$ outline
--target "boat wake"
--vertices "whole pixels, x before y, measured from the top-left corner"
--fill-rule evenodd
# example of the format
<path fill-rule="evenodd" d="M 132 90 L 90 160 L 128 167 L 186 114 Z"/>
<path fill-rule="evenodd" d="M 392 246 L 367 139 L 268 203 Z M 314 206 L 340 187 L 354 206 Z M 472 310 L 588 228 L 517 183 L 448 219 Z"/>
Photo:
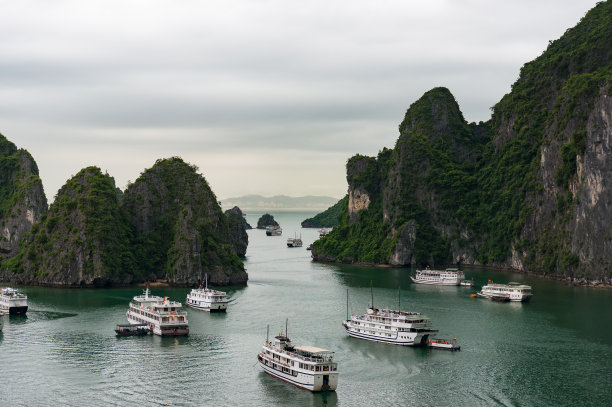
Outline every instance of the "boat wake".
<path fill-rule="evenodd" d="M 38 310 L 34 310 L 30 309 L 27 313 L 28 321 L 32 322 L 40 320 L 43 321 L 51 320 L 55 320 L 77 316 L 77 313 L 69 313 L 56 311 Z"/>

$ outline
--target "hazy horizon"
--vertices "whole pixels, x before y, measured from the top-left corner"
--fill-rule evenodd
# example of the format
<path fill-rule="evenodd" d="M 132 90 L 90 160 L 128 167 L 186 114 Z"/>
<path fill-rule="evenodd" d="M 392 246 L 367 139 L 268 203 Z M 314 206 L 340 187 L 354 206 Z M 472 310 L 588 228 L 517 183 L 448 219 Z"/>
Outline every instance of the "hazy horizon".
<path fill-rule="evenodd" d="M 28 150 L 37 162 L 49 202 L 64 183 L 84 167 L 95 165 L 115 178 L 121 190 L 160 158 L 178 156 L 200 168 L 219 200 L 251 194 L 300 196 L 311 195 L 342 197 L 346 192 L 345 163 L 353 154 L 375 155 L 384 147 L 393 147 L 398 136 L 398 127 L 408 107 L 432 87 L 445 86 L 453 93 L 468 122 L 490 119 L 490 107 L 499 101 L 518 77 L 521 66 L 537 57 L 569 28 L 573 27 L 597 1 L 542 1 L 492 2 L 454 0 L 423 2 L 393 0 L 382 4 L 363 1 L 313 2 L 293 4 L 276 0 L 265 2 L 176 2 L 157 0 L 144 3 L 133 1 L 33 1 L 3 3 L 0 19 L 0 53 L 0 132 L 17 146 Z"/>

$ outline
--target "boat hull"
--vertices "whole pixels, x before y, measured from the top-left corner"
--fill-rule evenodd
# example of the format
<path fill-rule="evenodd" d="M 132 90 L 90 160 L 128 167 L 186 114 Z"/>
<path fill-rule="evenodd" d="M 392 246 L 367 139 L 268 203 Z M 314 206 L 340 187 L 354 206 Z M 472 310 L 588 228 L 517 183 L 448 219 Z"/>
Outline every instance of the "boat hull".
<path fill-rule="evenodd" d="M 21 315 L 26 314 L 27 310 L 28 310 L 28 306 L 27 305 L 25 306 L 12 306 L 7 309 L 4 311 L 10 315 Z"/>
<path fill-rule="evenodd" d="M 186 305 L 194 309 L 211 312 L 227 312 L 227 303 L 222 302 L 212 303 L 202 303 L 192 302 L 188 299 Z"/>
<path fill-rule="evenodd" d="M 313 392 L 332 391 L 336 390 L 338 382 L 338 373 L 320 374 L 310 374 L 300 373 L 296 376 L 291 375 L 277 370 L 265 364 L 262 357 L 258 356 L 259 365 L 269 375 L 285 382 L 293 385 L 301 389 Z M 327 376 L 327 384 L 324 384 L 325 376 Z"/>
<path fill-rule="evenodd" d="M 153 333 L 160 336 L 165 337 L 172 336 L 185 336 L 189 334 L 189 327 L 161 328 L 156 327 L 153 329 Z"/>
<path fill-rule="evenodd" d="M 440 280 L 436 281 L 428 280 L 417 279 L 412 276 L 410 276 L 411 280 L 415 283 L 420 284 L 433 285 L 452 286 L 456 286 L 460 284 L 459 280 L 456 281 L 452 280 Z"/>
<path fill-rule="evenodd" d="M 460 346 L 450 340 L 440 339 L 432 339 L 434 340 L 429 340 L 428 345 L 430 348 L 444 350 L 454 351 L 458 351 L 460 350 Z"/>
<path fill-rule="evenodd" d="M 446 350 L 453 351 L 458 351 L 460 350 L 460 346 L 452 345 L 446 345 L 434 344 L 430 344 L 429 346 L 434 349 Z"/>
<path fill-rule="evenodd" d="M 430 336 L 434 335 L 439 331 L 434 331 L 411 333 L 409 337 L 405 339 L 396 338 L 382 337 L 361 332 L 356 332 L 350 328 L 346 322 L 342 322 L 343 326 L 349 336 L 360 339 L 383 343 L 405 346 L 419 346 L 426 345 Z"/>
<path fill-rule="evenodd" d="M 189 334 L 189 330 L 188 326 L 183 325 L 171 326 L 160 326 L 159 324 L 155 324 L 151 322 L 147 322 L 153 334 L 160 336 L 184 336 Z M 127 314 L 127 319 L 130 324 L 141 324 L 142 322 L 132 318 L 129 312 Z"/>
<path fill-rule="evenodd" d="M 480 291 L 477 295 L 484 298 L 487 298 L 493 301 L 500 302 L 527 302 L 531 299 L 532 295 L 525 295 L 521 297 L 506 296 L 486 294 L 481 292 Z"/>

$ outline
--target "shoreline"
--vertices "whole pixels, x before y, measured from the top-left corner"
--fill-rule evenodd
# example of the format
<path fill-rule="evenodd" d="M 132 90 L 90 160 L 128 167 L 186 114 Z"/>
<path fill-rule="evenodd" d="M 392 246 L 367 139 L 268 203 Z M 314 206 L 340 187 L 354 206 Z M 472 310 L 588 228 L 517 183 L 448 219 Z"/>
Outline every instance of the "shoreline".
<path fill-rule="evenodd" d="M 27 283 L 7 280 L 0 280 L 0 286 L 6 287 L 8 286 L 31 287 L 64 288 L 62 289 L 79 289 L 83 288 L 88 289 L 102 289 L 119 288 L 142 287 L 162 287 L 185 288 L 192 288 L 197 287 L 197 284 L 183 284 L 171 283 L 166 280 L 159 280 L 152 282 L 138 282 L 127 284 L 116 284 L 94 285 L 96 284 L 82 285 L 56 284 L 36 283 L 31 282 Z M 247 286 L 247 281 L 243 284 L 239 285 L 234 285 L 228 284 L 229 285 L 210 284 L 216 287 L 228 287 L 243 288 Z"/>
<path fill-rule="evenodd" d="M 491 269 L 496 271 L 509 272 L 523 274 L 532 276 L 548 280 L 552 280 L 562 282 L 569 286 L 580 287 L 585 287 L 599 289 L 612 289 L 612 283 L 607 283 L 599 281 L 596 282 L 583 279 L 575 279 L 568 277 L 546 274 L 542 274 L 528 271 L 497 266 L 485 265 L 462 265 L 451 264 L 440 266 L 440 268 L 447 268 L 449 267 L 467 269 Z M 417 268 L 410 265 L 392 265 L 384 263 L 376 263 L 358 262 L 346 263 L 338 261 L 313 260 L 311 261 L 322 263 L 362 267 L 385 268 Z"/>

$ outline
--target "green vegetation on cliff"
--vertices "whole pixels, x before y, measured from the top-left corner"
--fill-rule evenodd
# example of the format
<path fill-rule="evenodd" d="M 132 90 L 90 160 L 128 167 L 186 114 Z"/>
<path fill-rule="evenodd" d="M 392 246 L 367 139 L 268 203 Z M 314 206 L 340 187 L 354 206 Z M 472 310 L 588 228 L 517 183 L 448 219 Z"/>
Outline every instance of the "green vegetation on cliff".
<path fill-rule="evenodd" d="M 0 219 L 2 219 L 9 214 L 14 205 L 15 196 L 14 191 L 15 188 L 12 182 L 12 176 L 18 167 L 18 158 L 16 157 L 17 149 L 15 145 L 9 141 L 0 133 Z"/>
<path fill-rule="evenodd" d="M 85 168 L 67 182 L 59 191 L 49 210 L 22 240 L 18 253 L 0 264 L 0 279 L 25 284 L 40 284 L 73 286 L 86 285 L 127 284 L 148 280 L 164 279 L 177 284 L 196 284 L 202 281 L 207 273 L 211 284 L 244 284 L 248 278 L 239 255 L 244 255 L 248 241 L 242 222 L 232 222 L 222 211 L 214 195 L 203 177 L 197 173 L 197 168 L 174 157 L 166 160 L 158 160 L 154 166 L 146 171 L 122 194 L 117 191 L 113 178 L 94 167 Z"/>
<path fill-rule="evenodd" d="M 20 252 L 14 257 L 7 261 L 5 265 L 23 281 L 67 285 L 130 282 L 136 277 L 133 257 L 130 248 L 132 237 L 132 230 L 128 220 L 119 207 L 114 183 L 96 167 L 89 167 L 82 170 L 68 181 L 58 192 L 56 199 L 40 222 L 36 223 L 22 243 Z"/>
<path fill-rule="evenodd" d="M 41 180 L 38 174 L 38 168 L 33 158 L 26 150 L 19 149 L 0 133 L 0 261 L 4 258 L 11 257 L 17 253 L 19 240 L 29 231 L 32 226 L 47 210 L 47 203 Z"/>
<path fill-rule="evenodd" d="M 393 150 L 383 150 L 376 158 L 357 156 L 348 161 L 349 207 L 333 232 L 313 245 L 313 254 L 317 259 L 400 264 L 447 263 L 458 261 L 486 264 L 509 264 L 512 253 L 520 252 L 523 266 L 535 271 L 593 278 L 610 267 L 609 244 L 598 249 L 609 254 L 590 252 L 583 242 L 576 244 L 570 232 L 571 222 L 577 215 L 572 213 L 581 202 L 575 197 L 585 179 L 577 179 L 578 162 L 597 161 L 604 152 L 591 149 L 589 159 L 589 138 L 606 137 L 605 121 L 587 126 L 596 102 L 612 96 L 612 2 L 599 4 L 561 38 L 552 42 L 541 56 L 524 66 L 510 93 L 494 106 L 492 118 L 488 123 L 466 123 L 453 96 L 444 88 L 432 89 L 410 106 L 400 126 L 400 136 Z M 590 220 L 595 228 L 606 218 L 605 207 Z M 597 176 L 610 177 L 603 161 L 602 174 Z M 356 203 L 351 210 L 351 198 Z"/>
<path fill-rule="evenodd" d="M 10 216 L 15 215 L 15 211 L 19 210 L 19 205 L 31 191 L 34 187 L 39 188 L 42 192 L 42 182 L 38 174 L 38 168 L 32 157 L 27 151 L 18 149 L 15 145 L 0 134 L 0 221 Z M 40 204 L 46 207 L 46 201 L 44 194 L 40 198 Z"/>
<path fill-rule="evenodd" d="M 305 228 L 311 228 L 334 227 L 340 224 L 340 221 L 343 209 L 347 206 L 348 200 L 348 195 L 341 199 L 335 204 L 324 211 L 316 215 L 301 222 L 301 226 Z"/>
<path fill-rule="evenodd" d="M 432 209 L 423 204 L 425 191 L 437 190 L 441 192 L 441 205 L 449 211 L 458 205 L 458 196 L 446 186 L 461 183 L 465 174 L 471 174 L 473 165 L 471 159 L 477 155 L 478 149 L 477 137 L 481 137 L 483 132 L 473 133 L 463 119 L 453 95 L 446 88 L 436 88 L 426 93 L 420 100 L 410 106 L 400 127 L 400 137 L 394 150 L 384 149 L 374 158 L 359 155 L 351 158 L 347 164 L 347 180 L 351 190 L 363 189 L 370 201 L 366 209 L 362 209 L 353 220 L 348 213 L 342 218 L 342 224 L 333 230 L 325 239 L 315 242 L 314 249 L 316 253 L 349 262 L 388 263 L 404 228 L 414 227 L 416 235 L 412 249 L 413 261 L 420 263 L 442 263 L 450 261 L 450 246 L 435 227 L 436 223 Z M 440 122 L 438 115 L 444 116 L 445 122 Z"/>
<path fill-rule="evenodd" d="M 273 216 L 271 214 L 265 213 L 267 214 L 262 215 L 258 220 L 256 228 L 259 229 L 264 229 L 268 226 L 279 226 L 279 224 L 275 221 Z"/>
<path fill-rule="evenodd" d="M 242 262 L 236 253 L 228 219 L 223 213 L 214 194 L 203 176 L 197 173 L 197 167 L 186 163 L 177 156 L 168 159 L 158 160 L 152 168 L 145 170 L 133 184 L 129 185 L 122 197 L 121 206 L 127 213 L 135 229 L 134 255 L 138 269 L 145 271 L 156 278 L 162 278 L 173 282 L 195 284 L 204 280 L 206 273 L 213 284 L 240 284 L 246 282 L 247 276 Z"/>

